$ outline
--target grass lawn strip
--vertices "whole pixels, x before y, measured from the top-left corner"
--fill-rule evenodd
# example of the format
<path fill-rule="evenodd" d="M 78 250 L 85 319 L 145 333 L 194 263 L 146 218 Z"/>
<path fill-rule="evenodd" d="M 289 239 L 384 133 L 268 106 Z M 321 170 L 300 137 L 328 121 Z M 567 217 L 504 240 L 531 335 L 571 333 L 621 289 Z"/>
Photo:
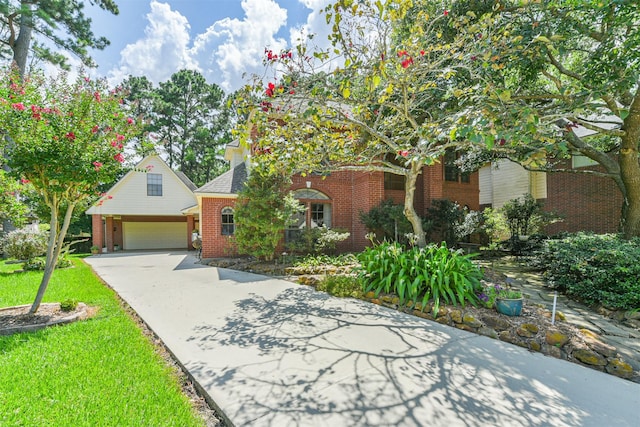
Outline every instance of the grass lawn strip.
<path fill-rule="evenodd" d="M 29 333 L 0 337 L 0 425 L 51 426 L 118 426 L 125 425 L 148 426 L 204 426 L 205 422 L 182 391 L 178 374 L 166 363 L 120 304 L 114 292 L 103 285 L 84 262 L 75 257 L 74 268 L 56 271 L 43 301 L 61 301 L 72 298 L 100 308 L 98 315 L 89 320 Z M 2 263 L 0 265 L 0 307 L 32 303 L 42 272 L 10 273 L 21 265 Z"/>

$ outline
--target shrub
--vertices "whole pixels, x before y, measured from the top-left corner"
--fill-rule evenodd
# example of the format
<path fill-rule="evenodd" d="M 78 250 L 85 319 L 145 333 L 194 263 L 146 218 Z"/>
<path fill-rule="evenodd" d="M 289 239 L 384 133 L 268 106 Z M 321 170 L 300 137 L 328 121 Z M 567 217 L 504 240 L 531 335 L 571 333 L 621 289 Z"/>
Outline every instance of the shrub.
<path fill-rule="evenodd" d="M 42 271 L 45 269 L 45 265 L 46 261 L 44 257 L 37 257 L 26 261 L 23 265 L 23 270 L 28 271 Z M 71 260 L 66 256 L 60 256 L 56 264 L 55 268 L 67 268 L 72 266 Z"/>
<path fill-rule="evenodd" d="M 465 255 L 461 252 L 449 249 L 444 241 L 440 246 L 430 245 L 425 248 L 412 248 L 405 251 L 398 243 L 384 243 L 366 249 L 357 256 L 361 264 L 359 275 L 365 292 L 374 291 L 377 296 L 380 292 L 397 294 L 401 305 L 411 301 L 415 303 L 421 300 L 423 311 L 428 301 L 433 300 L 433 315 L 437 313 L 441 302 L 464 305 L 466 300 L 475 305 L 477 301 L 476 293 L 481 290 L 480 280 L 483 274 L 471 261 L 471 255 Z"/>
<path fill-rule="evenodd" d="M 600 304 L 615 309 L 631 310 L 640 308 L 640 243 L 640 239 L 624 240 L 613 234 L 598 235 L 587 233 L 578 233 L 559 240 L 548 240 L 537 257 L 537 264 L 546 268 L 545 276 L 552 286 L 572 297 L 588 304 Z"/>
<path fill-rule="evenodd" d="M 333 229 L 322 226 L 323 227 L 306 228 L 302 230 L 297 238 L 286 245 L 287 249 L 294 252 L 303 253 L 311 253 L 315 254 L 331 252 L 335 250 L 337 243 L 346 240 L 351 234 L 345 230 Z"/>
<path fill-rule="evenodd" d="M 343 254 L 332 256 L 322 254 L 320 255 L 308 255 L 301 259 L 295 261 L 294 265 L 298 267 L 315 267 L 324 265 L 343 266 L 352 265 L 357 263 L 357 258 L 352 254 Z"/>
<path fill-rule="evenodd" d="M 60 305 L 61 310 L 65 312 L 70 312 L 76 309 L 78 305 L 78 301 L 74 299 L 68 299 L 66 300 L 61 302 Z"/>
<path fill-rule="evenodd" d="M 468 241 L 470 235 L 480 230 L 483 215 L 479 212 L 470 210 L 465 207 L 461 207 L 458 203 L 445 199 L 440 200 L 434 200 L 431 207 L 427 210 L 427 220 L 430 225 L 429 232 L 436 232 L 438 237 L 451 246 L 458 242 Z"/>
<path fill-rule="evenodd" d="M 337 297 L 345 297 L 362 298 L 363 294 L 360 282 L 357 277 L 341 275 L 330 275 L 322 278 L 322 279 L 315 289 L 326 292 Z"/>
<path fill-rule="evenodd" d="M 360 211 L 359 216 L 361 221 L 365 226 L 369 232 L 376 233 L 377 237 L 386 241 L 394 241 L 406 243 L 405 235 L 413 231 L 412 226 L 404 214 L 404 205 L 396 204 L 392 200 L 388 199 L 382 201 L 378 206 L 374 207 L 368 212 Z"/>
<path fill-rule="evenodd" d="M 531 194 L 527 194 L 520 198 L 510 200 L 500 209 L 504 216 L 506 224 L 509 230 L 510 238 L 509 242 L 511 251 L 517 254 L 539 248 L 541 243 L 541 239 L 522 239 L 521 236 L 529 236 L 543 231 L 546 226 L 558 221 L 559 217 L 555 214 L 543 211 L 542 204 L 535 200 Z"/>
<path fill-rule="evenodd" d="M 20 260 L 30 260 L 45 253 L 47 248 L 48 233 L 44 232 L 28 230 L 29 229 L 20 229 L 9 232 L 3 239 L 1 243 L 4 253 L 10 257 Z"/>

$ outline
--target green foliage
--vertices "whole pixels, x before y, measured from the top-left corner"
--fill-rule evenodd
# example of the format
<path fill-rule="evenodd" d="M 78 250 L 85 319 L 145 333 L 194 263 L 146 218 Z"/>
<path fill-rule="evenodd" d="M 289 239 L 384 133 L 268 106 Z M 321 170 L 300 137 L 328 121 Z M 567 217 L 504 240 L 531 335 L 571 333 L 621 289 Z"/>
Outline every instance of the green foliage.
<path fill-rule="evenodd" d="M 46 267 L 46 259 L 43 257 L 36 257 L 26 261 L 23 265 L 23 270 L 28 271 L 44 271 Z M 66 256 L 61 255 L 58 260 L 55 266 L 55 269 L 67 268 L 72 266 L 71 260 Z"/>
<path fill-rule="evenodd" d="M 521 198 L 509 200 L 500 210 L 503 215 L 510 234 L 510 247 L 512 252 L 518 254 L 524 251 L 529 250 L 536 246 L 535 240 L 530 242 L 528 238 L 522 239 L 521 236 L 529 236 L 533 234 L 542 232 L 545 226 L 557 221 L 558 217 L 555 214 L 543 211 L 542 205 L 533 198 L 531 194 L 527 194 Z"/>
<path fill-rule="evenodd" d="M 484 305 L 488 308 L 493 308 L 495 304 L 496 299 L 518 299 L 522 298 L 522 292 L 517 290 L 512 289 L 508 287 L 504 287 L 499 284 L 492 284 L 494 285 L 485 286 L 482 290 L 482 292 L 478 294 L 478 298 L 481 302 Z"/>
<path fill-rule="evenodd" d="M 0 222 L 6 220 L 10 220 L 14 226 L 21 227 L 26 222 L 28 210 L 26 205 L 21 198 L 20 194 L 24 187 L 18 180 L 10 176 L 0 167 Z M 2 162 L 0 159 L 0 165 L 1 167 Z"/>
<path fill-rule="evenodd" d="M 570 296 L 589 304 L 600 304 L 612 308 L 629 310 L 640 308 L 640 243 L 640 239 L 624 240 L 619 236 L 610 234 L 600 235 L 578 233 L 559 240 L 547 240 L 544 249 L 537 257 L 537 264 L 546 269 L 545 275 L 551 285 Z"/>
<path fill-rule="evenodd" d="M 286 243 L 287 250 L 298 253 L 327 253 L 335 251 L 337 243 L 349 239 L 350 233 L 345 230 L 328 228 L 324 226 L 303 229 L 295 240 Z"/>
<path fill-rule="evenodd" d="M 334 296 L 342 297 L 363 298 L 363 293 L 362 286 L 358 278 L 354 276 L 340 275 L 325 275 L 315 289 L 326 292 Z"/>
<path fill-rule="evenodd" d="M 78 300 L 72 299 L 66 299 L 60 303 L 60 307 L 62 311 L 66 312 L 70 312 L 76 309 L 78 305 Z"/>
<path fill-rule="evenodd" d="M 174 73 L 168 81 L 160 83 L 158 88 L 152 91 L 152 124 L 148 127 L 164 144 L 169 166 L 184 172 L 198 187 L 227 170 L 227 163 L 223 160 L 224 148 L 231 140 L 230 131 L 231 111 L 226 105 L 224 92 L 217 84 L 208 83 L 202 74 L 197 71 L 184 69 Z M 145 90 L 144 81 L 128 80 L 136 89 Z"/>
<path fill-rule="evenodd" d="M 24 260 L 28 261 L 45 253 L 47 248 L 48 232 L 34 231 L 30 229 L 19 229 L 8 233 L 4 236 L 0 242 L 0 246 L 5 254 L 10 257 L 19 260 Z"/>
<path fill-rule="evenodd" d="M 488 249 L 493 250 L 497 250 L 501 242 L 505 241 L 510 238 L 509 228 L 502 210 L 491 208 L 487 208 L 482 211 L 483 219 L 482 231 L 487 235 L 489 245 Z"/>
<path fill-rule="evenodd" d="M 69 58 L 60 51 L 65 51 L 72 54 L 86 66 L 92 67 L 96 66 L 89 53 L 91 49 L 101 50 L 109 45 L 109 41 L 104 37 L 96 37 L 91 29 L 91 19 L 85 15 L 85 1 L 71 0 L 62 2 L 58 1 L 20 2 L 4 0 L 0 10 L 5 26 L 11 27 L 4 32 L 6 39 L 2 40 L 3 49 L 10 46 L 12 55 L 24 75 L 26 67 L 29 50 L 33 51 L 34 59 L 43 60 L 68 70 L 68 64 Z M 90 2 L 115 15 L 119 13 L 118 7 L 114 0 L 97 0 Z M 31 47 L 32 35 L 38 37 Z M 3 57 L 8 56 L 6 52 L 0 52 Z"/>
<path fill-rule="evenodd" d="M 308 255 L 294 262 L 294 266 L 303 267 L 314 267 L 326 265 L 339 266 L 346 266 L 356 264 L 358 261 L 354 254 L 341 254 L 333 256 L 323 254 L 318 255 Z"/>
<path fill-rule="evenodd" d="M 444 242 L 439 246 L 430 245 L 425 248 L 413 248 L 406 250 L 396 243 L 383 242 L 379 245 L 367 248 L 358 256 L 361 266 L 359 276 L 363 284 L 365 292 L 374 291 L 377 296 L 380 292 L 396 294 L 400 300 L 400 304 L 421 302 L 423 311 L 429 301 L 433 299 L 433 314 L 436 315 L 441 303 L 458 304 L 464 305 L 466 300 L 476 305 L 482 272 L 471 262 L 471 256 L 449 249 Z"/>
<path fill-rule="evenodd" d="M 240 253 L 254 256 L 261 259 L 270 260 L 274 258 L 277 246 L 284 236 L 284 230 L 290 223 L 294 214 L 303 208 L 287 189 L 289 179 L 281 175 L 270 175 L 256 166 L 251 172 L 244 188 L 239 194 L 235 208 L 234 220 L 235 224 L 235 244 Z"/>
<path fill-rule="evenodd" d="M 361 221 L 365 226 L 369 232 L 376 233 L 378 239 L 389 241 L 396 241 L 405 244 L 407 244 L 406 235 L 412 232 L 412 227 L 404 214 L 404 206 L 394 203 L 392 199 L 382 200 L 379 205 L 374 207 L 368 212 L 359 211 L 359 216 Z"/>
<path fill-rule="evenodd" d="M 112 182 L 121 172 L 124 159 L 124 144 L 130 136 L 137 134 L 138 124 L 121 105 L 121 93 L 117 90 L 110 91 L 105 80 L 95 81 L 79 76 L 75 82 L 68 81 L 65 75 L 60 75 L 55 79 L 47 81 L 41 72 L 35 72 L 22 81 L 14 68 L 3 73 L 3 81 L 0 85 L 0 99 L 9 100 L 0 103 L 0 129 L 6 131 L 7 138 L 1 138 L 0 144 L 10 140 L 6 153 L 12 176 L 29 183 L 49 209 L 50 227 L 51 232 L 47 252 L 47 265 L 31 311 L 36 312 L 64 244 L 64 239 L 76 207 L 99 194 L 101 186 L 106 182 Z"/>
<path fill-rule="evenodd" d="M 465 208 L 460 207 L 458 203 L 445 199 L 432 200 L 432 205 L 427 211 L 427 220 L 430 225 L 430 232 L 435 234 L 436 239 L 445 241 L 449 246 L 453 246 L 458 242 L 463 241 L 480 229 L 482 219 L 480 213 L 476 211 L 471 211 Z"/>

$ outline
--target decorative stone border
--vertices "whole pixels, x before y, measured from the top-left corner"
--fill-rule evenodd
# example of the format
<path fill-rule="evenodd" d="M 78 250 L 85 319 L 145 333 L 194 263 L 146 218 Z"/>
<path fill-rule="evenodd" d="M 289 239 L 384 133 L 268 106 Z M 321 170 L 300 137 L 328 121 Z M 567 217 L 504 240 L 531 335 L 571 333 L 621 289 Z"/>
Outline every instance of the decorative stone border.
<path fill-rule="evenodd" d="M 0 326 L 0 335 L 11 335 L 17 333 L 36 331 L 51 326 L 71 323 L 79 320 L 83 320 L 89 317 L 89 307 L 83 303 L 79 303 L 76 309 L 65 316 L 66 313 L 62 312 L 60 308 L 60 303 L 45 303 L 41 305 L 41 309 L 45 307 L 53 308 L 55 315 L 49 316 L 49 318 L 41 322 L 31 324 L 6 327 Z M 4 308 L 0 309 L 0 316 L 7 312 L 22 308 L 30 307 L 32 305 L 24 305 Z"/>

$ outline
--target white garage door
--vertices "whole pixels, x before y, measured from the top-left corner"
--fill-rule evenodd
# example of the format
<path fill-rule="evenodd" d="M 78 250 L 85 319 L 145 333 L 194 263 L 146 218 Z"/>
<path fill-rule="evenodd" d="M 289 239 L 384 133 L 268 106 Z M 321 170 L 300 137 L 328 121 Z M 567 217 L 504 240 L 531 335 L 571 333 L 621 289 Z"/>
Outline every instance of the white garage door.
<path fill-rule="evenodd" d="M 187 248 L 187 226 L 186 222 L 123 222 L 123 249 L 127 250 L 144 249 L 158 249 Z"/>

